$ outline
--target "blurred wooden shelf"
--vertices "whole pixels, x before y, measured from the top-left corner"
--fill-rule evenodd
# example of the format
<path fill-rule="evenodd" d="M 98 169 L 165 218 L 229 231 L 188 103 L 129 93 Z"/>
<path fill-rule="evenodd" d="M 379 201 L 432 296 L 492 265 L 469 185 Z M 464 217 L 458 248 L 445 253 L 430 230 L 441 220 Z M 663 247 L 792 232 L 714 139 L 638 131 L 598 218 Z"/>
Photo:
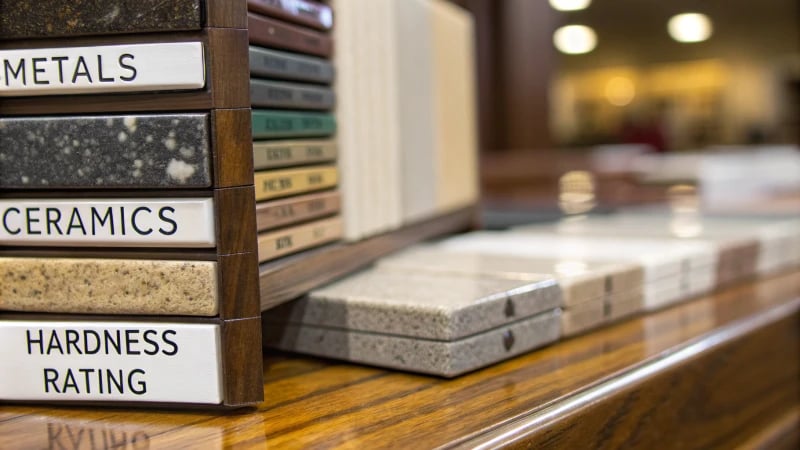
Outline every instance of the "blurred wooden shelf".
<path fill-rule="evenodd" d="M 234 412 L 112 410 L 18 405 L 0 406 L 0 448 L 28 449 L 57 448 L 250 448 L 282 447 L 423 448 L 441 447 L 458 448 L 528 447 L 537 448 L 732 448 L 743 444 L 747 448 L 797 448 L 800 416 L 800 271 L 796 270 L 770 278 L 742 283 L 714 294 L 593 332 L 452 380 L 447 380 L 325 360 L 269 352 L 264 355 L 265 401 L 256 408 Z"/>

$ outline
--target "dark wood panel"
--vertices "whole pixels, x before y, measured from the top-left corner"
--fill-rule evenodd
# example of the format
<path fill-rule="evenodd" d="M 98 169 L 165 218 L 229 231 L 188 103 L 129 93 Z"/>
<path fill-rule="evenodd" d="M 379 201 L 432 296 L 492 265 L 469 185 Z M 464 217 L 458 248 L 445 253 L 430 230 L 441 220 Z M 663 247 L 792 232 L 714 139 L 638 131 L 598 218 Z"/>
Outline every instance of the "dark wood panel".
<path fill-rule="evenodd" d="M 218 256 L 218 289 L 220 301 L 219 315 L 222 319 L 233 319 L 254 317 L 258 316 L 260 312 L 257 252 L 247 252 L 235 254 Z"/>
<path fill-rule="evenodd" d="M 248 107 L 239 109 L 219 109 L 212 111 L 211 118 L 213 161 L 214 172 L 213 174 L 215 187 L 229 187 L 249 185 L 253 185 L 254 181 L 252 136 L 251 121 L 251 111 Z"/>
<path fill-rule="evenodd" d="M 245 252 L 256 252 L 255 196 L 253 185 L 214 190 L 215 215 L 217 239 L 217 251 L 219 255 L 224 255 Z"/>
<path fill-rule="evenodd" d="M 261 328 L 260 317 L 251 317 L 253 318 L 224 321 L 222 327 L 223 368 L 225 376 L 225 406 L 243 406 L 255 404 L 263 400 L 264 396 L 262 377 L 263 366 L 260 347 L 261 337 Z"/>
<path fill-rule="evenodd" d="M 401 229 L 353 243 L 336 244 L 301 253 L 260 265 L 260 276 L 261 308 L 265 310 L 276 305 L 301 296 L 317 286 L 354 271 L 369 264 L 379 257 L 401 249 L 417 242 L 445 234 L 466 230 L 474 224 L 476 215 L 474 207 L 468 207 L 436 218 L 405 227 Z"/>
<path fill-rule="evenodd" d="M 229 28 L 237 28 L 244 29 L 247 25 L 247 19 L 246 15 L 247 9 L 246 4 L 246 0 L 206 0 L 206 24 L 208 27 Z"/>

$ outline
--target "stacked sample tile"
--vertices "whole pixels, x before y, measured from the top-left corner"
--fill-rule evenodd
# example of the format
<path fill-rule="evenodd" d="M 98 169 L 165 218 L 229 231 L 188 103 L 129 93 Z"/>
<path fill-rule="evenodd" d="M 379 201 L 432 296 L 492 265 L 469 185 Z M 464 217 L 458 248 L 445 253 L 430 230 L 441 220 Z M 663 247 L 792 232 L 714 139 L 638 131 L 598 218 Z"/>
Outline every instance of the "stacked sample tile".
<path fill-rule="evenodd" d="M 338 190 L 337 146 L 334 137 L 336 124 L 332 111 L 336 103 L 333 89 L 334 69 L 331 62 L 333 14 L 329 5 L 306 0 L 248 0 L 250 95 L 253 111 L 252 122 L 257 214 L 259 261 L 264 262 L 337 240 L 341 237 L 340 196 Z"/>
<path fill-rule="evenodd" d="M 563 300 L 561 320 L 563 335 L 577 334 L 641 312 L 643 304 L 643 272 L 640 265 L 629 263 L 607 263 L 578 260 L 562 261 L 554 259 L 522 257 L 475 253 L 453 253 L 430 246 L 420 245 L 408 250 L 382 259 L 377 264 L 378 268 L 386 268 L 393 271 L 405 271 L 411 273 L 437 273 L 482 276 L 513 280 L 536 280 L 544 276 L 555 278 L 562 290 Z"/>
<path fill-rule="evenodd" d="M 332 2 L 338 22 L 333 34 L 338 48 L 334 57 L 337 69 L 336 88 L 339 97 L 337 103 L 339 158 L 345 239 L 356 241 L 474 205 L 478 199 L 473 29 L 472 18 L 468 13 L 443 0 L 340 0 Z"/>
<path fill-rule="evenodd" d="M 568 263 L 576 261 L 629 262 L 640 264 L 644 270 L 643 283 L 644 309 L 653 310 L 710 291 L 714 285 L 717 262 L 717 254 L 714 246 L 706 242 L 671 242 L 657 239 L 637 238 L 595 238 L 587 236 L 566 236 L 550 233 L 540 233 L 524 230 L 505 232 L 476 232 L 447 239 L 437 244 L 438 248 L 454 252 L 481 253 L 555 259 Z"/>
<path fill-rule="evenodd" d="M 245 5 L 219 0 L 122 0 L 114 2 L 39 0 L 0 6 L 0 164 L 0 400 L 182 404 L 240 406 L 261 400 L 260 313 L 258 298 L 254 200 L 250 148 L 250 114 L 246 75 L 229 69 L 247 62 Z"/>
<path fill-rule="evenodd" d="M 560 336 L 561 322 L 560 317 L 561 293 L 552 277 L 545 275 L 534 276 L 521 280 L 471 274 L 418 273 L 383 268 L 367 270 L 313 291 L 300 300 L 279 306 L 265 316 L 264 333 L 265 343 L 282 349 L 398 369 L 451 377 L 492 364 L 555 341 Z"/>

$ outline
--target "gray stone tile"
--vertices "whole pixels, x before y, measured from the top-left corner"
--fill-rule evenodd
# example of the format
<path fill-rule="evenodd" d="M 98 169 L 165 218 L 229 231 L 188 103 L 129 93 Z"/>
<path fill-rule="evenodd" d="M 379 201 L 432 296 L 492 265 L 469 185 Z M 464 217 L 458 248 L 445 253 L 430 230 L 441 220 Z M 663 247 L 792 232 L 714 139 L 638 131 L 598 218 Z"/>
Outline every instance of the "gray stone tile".
<path fill-rule="evenodd" d="M 211 169 L 208 114 L 158 114 L 154 115 L 128 115 L 16 118 L 0 118 L 0 188 L 41 189 L 72 188 L 192 188 L 211 186 Z"/>
<path fill-rule="evenodd" d="M 449 377 L 456 376 L 521 354 L 556 341 L 560 335 L 560 311 L 555 309 L 472 336 L 449 342 L 314 326 L 271 322 L 267 320 L 264 324 L 264 340 L 267 345 L 285 350 L 397 369 Z"/>
<path fill-rule="evenodd" d="M 391 273 L 370 269 L 313 291 L 302 299 L 279 306 L 265 315 L 271 320 L 431 339 L 450 341 L 481 332 L 545 311 L 560 307 L 561 293 L 554 279 L 546 276 L 536 280 L 514 280 L 440 274 Z"/>

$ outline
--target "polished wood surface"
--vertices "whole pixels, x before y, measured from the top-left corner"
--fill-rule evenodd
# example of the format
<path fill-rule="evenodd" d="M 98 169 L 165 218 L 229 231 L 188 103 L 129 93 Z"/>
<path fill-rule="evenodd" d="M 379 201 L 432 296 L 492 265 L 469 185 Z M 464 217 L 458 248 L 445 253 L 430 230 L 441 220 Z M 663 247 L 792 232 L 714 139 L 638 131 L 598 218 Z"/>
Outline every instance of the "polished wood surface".
<path fill-rule="evenodd" d="M 229 412 L 126 410 L 10 405 L 0 406 L 0 448 L 263 448 L 267 447 L 426 448 L 436 447 L 673 448 L 795 448 L 800 387 L 800 270 L 761 280 L 735 285 L 718 293 L 568 340 L 488 368 L 450 380 L 270 352 L 264 354 L 265 401 L 256 408 Z"/>

